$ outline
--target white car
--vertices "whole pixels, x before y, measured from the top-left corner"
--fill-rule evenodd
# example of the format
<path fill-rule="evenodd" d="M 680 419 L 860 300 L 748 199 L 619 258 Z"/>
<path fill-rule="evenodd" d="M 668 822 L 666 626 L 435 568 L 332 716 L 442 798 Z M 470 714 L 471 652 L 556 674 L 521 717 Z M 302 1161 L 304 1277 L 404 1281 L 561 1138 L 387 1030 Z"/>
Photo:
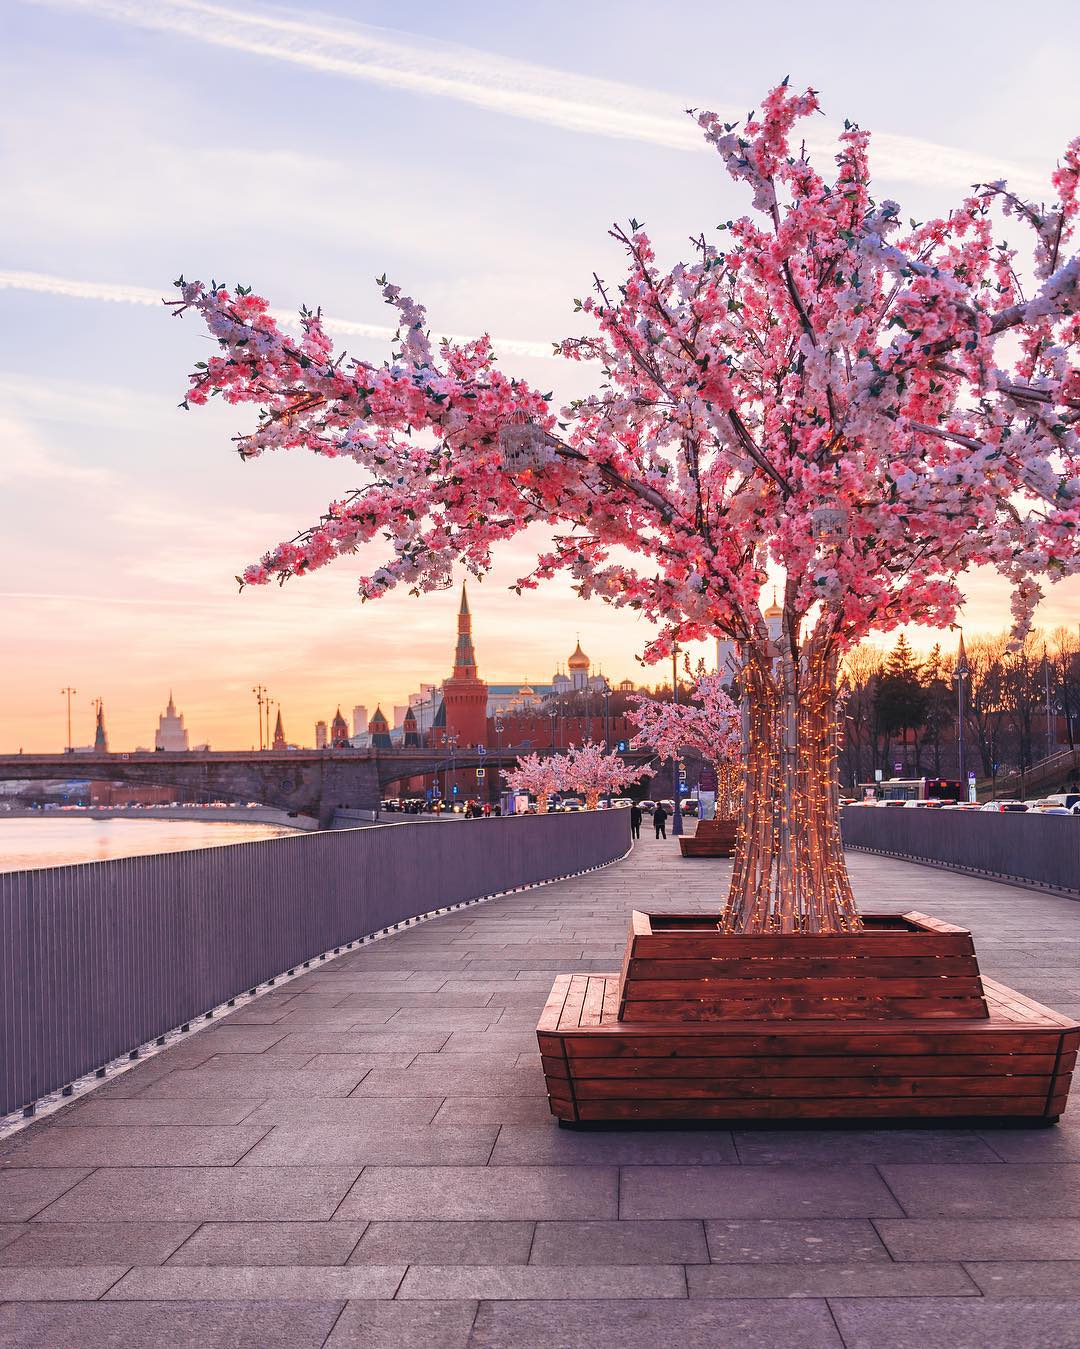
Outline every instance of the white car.
<path fill-rule="evenodd" d="M 1025 812 L 1029 809 L 1028 803 L 1012 799 L 1004 799 L 985 803 L 981 808 L 983 811 L 996 812 Z"/>

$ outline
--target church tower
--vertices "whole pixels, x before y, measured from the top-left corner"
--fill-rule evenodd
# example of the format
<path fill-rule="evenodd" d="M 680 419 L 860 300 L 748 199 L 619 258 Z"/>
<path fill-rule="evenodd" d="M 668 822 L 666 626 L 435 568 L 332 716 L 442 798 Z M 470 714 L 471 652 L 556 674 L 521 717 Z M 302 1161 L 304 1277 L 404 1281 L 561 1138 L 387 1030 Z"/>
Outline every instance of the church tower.
<path fill-rule="evenodd" d="M 458 746 L 486 744 L 487 734 L 487 709 L 488 693 L 487 684 L 479 678 L 471 628 L 471 617 L 465 584 L 463 585 L 457 624 L 457 641 L 452 675 L 443 682 L 443 703 L 445 714 L 447 736 L 456 736 Z"/>
<path fill-rule="evenodd" d="M 273 750 L 285 750 L 287 745 L 283 728 L 283 724 L 281 711 L 279 706 L 277 714 L 272 744 Z"/>
<path fill-rule="evenodd" d="M 94 744 L 94 751 L 100 753 L 108 753 L 108 740 L 104 722 L 102 700 L 99 698 L 95 700 L 96 706 L 96 724 Z"/>

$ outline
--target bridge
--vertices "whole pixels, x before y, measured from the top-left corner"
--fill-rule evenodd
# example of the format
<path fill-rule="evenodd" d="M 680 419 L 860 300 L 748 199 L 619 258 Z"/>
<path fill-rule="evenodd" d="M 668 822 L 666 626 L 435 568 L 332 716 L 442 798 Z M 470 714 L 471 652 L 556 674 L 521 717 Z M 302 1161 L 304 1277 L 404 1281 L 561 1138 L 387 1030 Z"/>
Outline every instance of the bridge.
<path fill-rule="evenodd" d="M 316 818 L 323 829 L 331 824 L 336 809 L 376 810 L 393 786 L 411 778 L 483 767 L 513 769 L 520 754 L 533 751 L 531 745 L 483 751 L 468 747 L 411 749 L 243 751 L 24 754 L 0 756 L 0 780 L 86 779 L 118 781 L 143 785 L 171 786 L 221 798 L 250 801 Z M 647 751 L 623 755 L 629 762 L 646 764 L 652 757 Z M 494 790 L 494 773 L 488 780 Z"/>

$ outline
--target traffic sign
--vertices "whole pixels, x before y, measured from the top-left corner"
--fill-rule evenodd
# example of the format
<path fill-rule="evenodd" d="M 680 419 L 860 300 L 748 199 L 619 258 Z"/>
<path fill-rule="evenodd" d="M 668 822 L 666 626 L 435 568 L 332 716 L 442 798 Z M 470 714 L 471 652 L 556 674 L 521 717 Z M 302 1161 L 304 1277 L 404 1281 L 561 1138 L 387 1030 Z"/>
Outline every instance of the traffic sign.
<path fill-rule="evenodd" d="M 969 770 L 967 774 L 969 781 L 975 781 L 977 777 L 977 773 L 973 770 Z"/>
<path fill-rule="evenodd" d="M 481 767 L 476 768 L 476 775 L 477 779 L 483 779 L 485 776 L 486 770 Z"/>
<path fill-rule="evenodd" d="M 486 755 L 487 751 L 486 747 L 482 745 L 477 745 L 477 751 L 480 756 Z"/>
<path fill-rule="evenodd" d="M 903 767 L 902 763 L 894 763 L 894 772 L 898 773 L 901 772 Z"/>

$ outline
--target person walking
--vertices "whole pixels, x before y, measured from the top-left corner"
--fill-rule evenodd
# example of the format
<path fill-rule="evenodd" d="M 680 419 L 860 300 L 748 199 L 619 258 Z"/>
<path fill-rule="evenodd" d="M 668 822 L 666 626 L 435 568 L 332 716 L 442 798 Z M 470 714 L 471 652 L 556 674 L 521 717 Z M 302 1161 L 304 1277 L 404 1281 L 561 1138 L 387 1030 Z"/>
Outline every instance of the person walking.
<path fill-rule="evenodd" d="M 633 840 L 639 840 L 641 826 L 643 819 L 643 813 L 639 805 L 635 803 L 631 806 L 630 815 L 631 834 Z"/>
<path fill-rule="evenodd" d="M 662 804 L 658 803 L 654 812 L 653 818 L 656 839 L 666 838 L 666 821 L 668 817 L 668 813 Z"/>

